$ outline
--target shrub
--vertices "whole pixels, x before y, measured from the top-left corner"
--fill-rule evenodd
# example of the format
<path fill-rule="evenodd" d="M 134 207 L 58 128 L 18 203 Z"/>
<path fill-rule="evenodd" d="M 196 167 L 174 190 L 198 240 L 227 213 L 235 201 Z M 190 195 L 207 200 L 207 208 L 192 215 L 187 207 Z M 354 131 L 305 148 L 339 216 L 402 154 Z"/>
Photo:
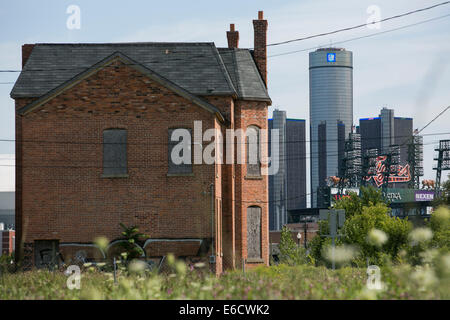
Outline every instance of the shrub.
<path fill-rule="evenodd" d="M 292 238 L 290 230 L 284 225 L 281 232 L 281 237 L 279 246 L 280 252 L 280 263 L 291 265 L 295 265 L 304 264 L 308 261 L 307 260 L 305 249 L 300 246 L 298 246 Z"/>
<path fill-rule="evenodd" d="M 369 263 L 381 265 L 385 263 L 386 258 L 396 259 L 401 249 L 408 247 L 408 234 L 412 227 L 411 223 L 407 220 L 389 216 L 389 209 L 384 203 L 380 203 L 370 207 L 363 207 L 362 213 L 353 216 L 346 220 L 343 230 L 343 243 L 355 245 L 359 247 L 359 256 L 364 260 L 369 259 Z M 382 243 L 375 243 L 371 236 L 373 237 L 374 230 L 385 235 L 387 239 L 383 239 Z"/>
<path fill-rule="evenodd" d="M 131 260 L 139 258 L 143 254 L 143 250 L 138 246 L 134 245 L 139 243 L 144 238 L 148 238 L 148 236 L 139 232 L 138 226 L 132 226 L 128 227 L 121 223 L 120 224 L 123 230 L 122 234 L 126 241 L 119 244 L 126 250 L 124 255 L 127 261 L 131 261 Z"/>

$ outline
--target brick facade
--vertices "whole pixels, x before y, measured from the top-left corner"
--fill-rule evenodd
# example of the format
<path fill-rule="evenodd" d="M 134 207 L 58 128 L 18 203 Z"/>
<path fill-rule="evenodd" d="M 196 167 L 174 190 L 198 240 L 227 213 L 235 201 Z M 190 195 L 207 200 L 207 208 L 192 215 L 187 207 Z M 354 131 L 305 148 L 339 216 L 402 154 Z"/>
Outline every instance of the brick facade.
<path fill-rule="evenodd" d="M 14 249 L 15 237 L 15 231 L 13 230 L 0 230 L 0 247 L 1 253 L 0 255 L 8 255 L 12 254 L 15 248 Z"/>
<path fill-rule="evenodd" d="M 239 100 L 231 96 L 209 96 L 201 97 L 217 108 L 226 117 L 226 122 L 165 86 L 148 78 L 145 74 L 116 59 L 25 114 L 16 113 L 16 215 L 18 256 L 28 261 L 35 261 L 34 243 L 38 240 L 58 240 L 61 252 L 74 252 L 68 245 L 79 244 L 92 244 L 96 237 L 105 236 L 111 241 L 121 238 L 120 223 L 138 226 L 139 231 L 157 240 L 145 248 L 147 257 L 162 256 L 172 252 L 178 256 L 215 255 L 215 272 L 220 273 L 225 269 L 240 267 L 247 254 L 246 215 L 248 206 L 259 206 L 261 210 L 261 261 L 247 261 L 248 265 L 268 264 L 268 176 L 256 178 L 246 177 L 246 164 L 193 164 L 192 174 L 168 175 L 168 130 L 172 128 L 194 128 L 194 121 L 201 121 L 203 130 L 215 128 L 223 133 L 225 143 L 226 129 L 243 128 L 253 125 L 263 129 L 267 128 L 267 102 Z M 102 134 L 105 129 L 127 129 L 127 178 L 102 178 L 103 153 Z M 16 98 L 16 112 L 37 99 L 38 98 Z M 24 64 L 33 47 L 27 44 L 23 48 Z"/>

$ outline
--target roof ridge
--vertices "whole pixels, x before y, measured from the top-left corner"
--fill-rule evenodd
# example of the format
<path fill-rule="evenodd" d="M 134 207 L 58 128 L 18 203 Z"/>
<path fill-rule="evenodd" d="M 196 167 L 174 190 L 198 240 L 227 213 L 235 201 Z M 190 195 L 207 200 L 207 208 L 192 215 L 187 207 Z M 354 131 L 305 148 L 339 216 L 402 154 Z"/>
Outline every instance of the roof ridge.
<path fill-rule="evenodd" d="M 211 46 L 211 45 L 215 46 L 215 42 L 120 42 L 90 43 L 86 43 L 82 42 L 84 43 L 35 43 L 36 46 L 42 46 L 40 45 L 51 46 L 100 46 L 109 45 L 107 46 L 116 45 L 207 45 Z"/>
<path fill-rule="evenodd" d="M 242 93 L 242 88 L 240 76 L 239 69 L 237 66 L 236 54 L 236 50 L 233 50 L 232 53 L 232 57 L 233 65 L 235 69 L 236 79 L 236 83 L 238 87 L 238 92 Z"/>
<path fill-rule="evenodd" d="M 230 88 L 235 94 L 237 97 L 238 95 L 238 93 L 232 82 L 231 78 L 219 52 L 216 46 L 212 49 L 217 61 L 219 64 L 223 74 Z"/>

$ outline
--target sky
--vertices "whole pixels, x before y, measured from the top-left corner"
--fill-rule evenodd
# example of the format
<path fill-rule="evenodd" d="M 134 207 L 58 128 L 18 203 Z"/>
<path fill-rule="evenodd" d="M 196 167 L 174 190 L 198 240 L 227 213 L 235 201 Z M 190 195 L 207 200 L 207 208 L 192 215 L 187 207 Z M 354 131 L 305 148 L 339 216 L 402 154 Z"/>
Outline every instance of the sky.
<path fill-rule="evenodd" d="M 0 2 L 0 70 L 8 69 L 21 70 L 21 45 L 26 43 L 129 42 L 161 41 L 168 42 L 213 42 L 219 47 L 227 47 L 226 34 L 230 23 L 234 23 L 240 34 L 239 47 L 253 47 L 253 29 L 252 20 L 257 18 L 258 11 L 263 10 L 268 23 L 268 44 L 302 37 L 367 23 L 378 11 L 381 19 L 439 3 L 444 0 L 427 1 L 411 0 L 349 0 L 333 1 L 327 0 L 267 1 L 263 0 L 191 1 L 106 1 L 56 0 L 26 1 L 17 0 Z M 269 110 L 269 117 L 274 108 L 286 110 L 289 118 L 309 119 L 309 89 L 308 52 L 320 47 L 334 45 L 353 52 L 354 104 L 354 124 L 358 126 L 359 118 L 378 116 L 382 106 L 395 109 L 395 116 L 414 118 L 414 128 L 422 128 L 450 104 L 450 16 L 413 26 L 405 26 L 450 14 L 450 4 L 398 19 L 382 22 L 377 29 L 365 27 L 335 34 L 268 48 L 268 88 L 273 104 Z M 6 140 L 13 140 L 15 135 L 14 120 L 14 101 L 8 96 L 19 73 L 0 73 L 0 166 L 0 189 L 14 189 L 14 143 Z M 424 130 L 424 179 L 435 179 L 433 149 L 440 139 L 450 139 L 450 109 Z M 67 21 L 73 13 L 67 11 L 72 4 L 80 8 L 80 29 L 67 28 Z M 300 50 L 296 53 L 279 56 L 272 55 Z M 363 36 L 371 36 L 362 39 L 338 43 Z M 404 26 L 401 30 L 386 32 Z M 448 133 L 439 136 L 434 133 Z M 374 5 L 377 11 L 370 10 Z"/>

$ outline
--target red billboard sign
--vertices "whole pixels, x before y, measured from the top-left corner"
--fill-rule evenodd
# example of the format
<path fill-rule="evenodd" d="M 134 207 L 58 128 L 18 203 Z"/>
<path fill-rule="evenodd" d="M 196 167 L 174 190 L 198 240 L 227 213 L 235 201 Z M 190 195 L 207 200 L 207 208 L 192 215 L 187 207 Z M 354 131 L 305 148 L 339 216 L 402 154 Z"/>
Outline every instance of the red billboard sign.
<path fill-rule="evenodd" d="M 375 171 L 373 175 L 366 176 L 365 179 L 367 181 L 373 180 L 376 186 L 379 187 L 384 184 L 385 177 L 387 168 L 385 163 L 388 156 L 378 156 L 376 160 L 376 166 Z M 399 165 L 391 166 L 391 171 L 388 178 L 388 183 L 401 182 L 407 182 L 411 180 L 410 166 L 407 163 L 405 166 Z"/>

